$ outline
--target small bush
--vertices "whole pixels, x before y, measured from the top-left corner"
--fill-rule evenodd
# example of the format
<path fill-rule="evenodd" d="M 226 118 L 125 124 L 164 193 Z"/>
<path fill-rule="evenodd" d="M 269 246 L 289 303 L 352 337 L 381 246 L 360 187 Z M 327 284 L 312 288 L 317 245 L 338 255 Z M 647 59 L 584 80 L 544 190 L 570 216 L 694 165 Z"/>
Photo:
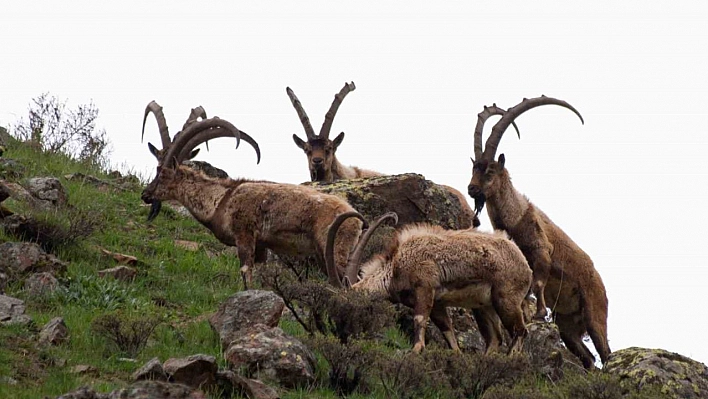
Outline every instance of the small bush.
<path fill-rule="evenodd" d="M 370 372 L 379 354 L 372 350 L 365 350 L 363 342 L 353 340 L 345 344 L 331 337 L 320 337 L 310 338 L 305 341 L 308 346 L 322 355 L 330 366 L 328 382 L 329 387 L 342 397 L 354 393 L 366 394 L 370 392 L 369 382 L 370 378 Z"/>
<path fill-rule="evenodd" d="M 107 339 L 115 345 L 119 351 L 131 357 L 137 355 L 145 346 L 148 340 L 160 322 L 159 317 L 148 315 L 131 315 L 121 312 L 113 313 L 99 316 L 91 322 L 91 330 Z"/>
<path fill-rule="evenodd" d="M 269 263 L 261 267 L 256 273 L 257 280 L 265 287 L 271 289 L 282 298 L 297 320 L 308 333 L 334 334 L 345 344 L 349 338 L 371 337 L 381 333 L 385 328 L 393 324 L 394 316 L 393 306 L 386 300 L 370 293 L 351 290 L 341 290 L 335 289 L 324 282 L 298 278 L 293 271 L 274 263 Z"/>
<path fill-rule="evenodd" d="M 99 228 L 103 219 L 98 211 L 90 210 L 83 210 L 76 208 L 68 208 L 60 210 L 46 210 L 32 209 L 24 213 L 28 216 L 13 215 L 5 219 L 3 224 L 7 233 L 25 241 L 35 242 L 48 252 L 53 252 L 59 248 L 65 248 L 75 245 Z"/>

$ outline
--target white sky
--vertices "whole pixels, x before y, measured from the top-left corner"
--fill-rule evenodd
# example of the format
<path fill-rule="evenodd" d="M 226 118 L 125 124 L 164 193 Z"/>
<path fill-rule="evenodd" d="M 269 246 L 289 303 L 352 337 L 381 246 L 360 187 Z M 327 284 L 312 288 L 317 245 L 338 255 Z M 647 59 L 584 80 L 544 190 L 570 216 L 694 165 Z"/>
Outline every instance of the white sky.
<path fill-rule="evenodd" d="M 583 2 L 437 2 L 401 1 L 311 2 L 176 2 L 60 2 L 8 1 L 0 3 L 0 125 L 6 126 L 25 114 L 31 98 L 47 91 L 75 105 L 93 100 L 100 109 L 100 125 L 106 129 L 114 145 L 113 161 L 145 174 L 153 174 L 155 162 L 139 139 L 144 106 L 153 99 L 162 105 L 172 134 L 178 131 L 192 107 L 203 104 L 208 114 L 226 118 L 259 141 L 263 155 L 260 166 L 247 145 L 234 152 L 234 143 L 221 139 L 198 157 L 226 170 L 230 175 L 295 183 L 310 179 L 304 154 L 292 143 L 291 134 L 305 135 L 284 88 L 292 87 L 304 105 L 317 131 L 334 96 L 346 81 L 355 81 L 357 88 L 343 101 L 331 133 L 347 132 L 338 154 L 342 162 L 388 173 L 417 172 L 438 183 L 448 184 L 464 192 L 471 176 L 472 132 L 482 106 L 494 102 L 507 109 L 525 98 L 545 94 L 569 101 L 584 115 L 585 126 L 568 110 L 552 106 L 538 108 L 517 119 L 523 139 L 507 134 L 500 146 L 517 189 L 525 193 L 591 255 L 606 285 L 610 302 L 609 337 L 613 350 L 634 346 L 668 349 L 707 363 L 705 289 L 708 284 L 708 263 L 702 235 L 708 222 L 705 206 L 708 173 L 708 13 L 708 2 L 621 1 Z M 160 143 L 156 124 L 151 117 L 147 125 L 146 142 Z M 491 229 L 485 214 L 482 228 Z"/>

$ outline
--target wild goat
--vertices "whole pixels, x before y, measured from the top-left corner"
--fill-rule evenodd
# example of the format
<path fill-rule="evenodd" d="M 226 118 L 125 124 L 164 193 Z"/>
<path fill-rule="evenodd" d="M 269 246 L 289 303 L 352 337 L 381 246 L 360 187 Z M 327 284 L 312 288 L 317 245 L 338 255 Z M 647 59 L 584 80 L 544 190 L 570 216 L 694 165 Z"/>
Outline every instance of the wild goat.
<path fill-rule="evenodd" d="M 186 207 L 195 218 L 212 232 L 224 244 L 237 247 L 245 286 L 250 286 L 251 267 L 266 260 L 266 248 L 278 254 L 297 256 L 315 254 L 323 269 L 327 230 L 338 214 L 354 210 L 346 201 L 335 196 L 320 193 L 310 188 L 296 185 L 228 178 L 220 179 L 211 178 L 196 170 L 180 165 L 194 148 L 207 140 L 222 137 L 234 137 L 238 140 L 243 133 L 229 122 L 217 118 L 213 118 L 191 124 L 172 142 L 157 169 L 156 178 L 143 190 L 142 199 L 147 203 L 168 200 L 176 200 Z M 335 243 L 334 254 L 337 265 L 345 266 L 350 252 L 358 240 L 362 223 L 352 219 L 343 228 L 345 232 Z M 330 276 L 330 281 L 337 284 L 337 276 Z"/>
<path fill-rule="evenodd" d="M 489 352 L 497 349 L 503 338 L 499 319 L 512 338 L 511 351 L 518 351 L 527 332 L 525 328 L 522 305 L 531 284 L 532 272 L 519 248 L 502 233 L 488 234 L 471 229 L 465 230 L 446 230 L 438 226 L 423 224 L 406 226 L 398 231 L 393 241 L 385 252 L 374 256 L 367 263 L 360 267 L 363 250 L 370 236 L 383 220 L 390 218 L 397 220 L 396 213 L 389 213 L 377 220 L 360 239 L 347 266 L 345 280 L 353 282 L 352 288 L 382 293 L 395 303 L 401 303 L 414 309 L 414 352 L 420 352 L 425 346 L 425 330 L 429 317 L 441 331 L 451 349 L 459 351 L 451 319 L 447 312 L 446 307 L 464 307 L 472 310 Z M 348 217 L 364 218 L 355 213 L 346 213 L 339 216 L 332 225 L 328 234 L 326 257 L 327 266 L 330 274 L 335 274 L 339 271 L 335 264 L 332 247 L 340 223 Z M 360 270 L 362 277 L 358 278 Z"/>
<path fill-rule="evenodd" d="M 311 181 L 331 182 L 336 180 L 384 176 L 385 174 L 378 172 L 364 169 L 354 166 L 346 166 L 340 163 L 336 156 L 336 151 L 345 136 L 343 131 L 334 140 L 330 140 L 329 136 L 334 118 L 339 107 L 347 94 L 355 89 L 354 82 L 345 83 L 342 89 L 336 95 L 328 111 L 325 116 L 325 120 L 318 135 L 315 134 L 309 119 L 301 103 L 289 86 L 286 91 L 293 105 L 297 112 L 306 133 L 307 141 L 303 141 L 294 133 L 293 138 L 296 145 L 304 151 L 308 159 Z M 474 212 L 470 207 L 464 195 L 459 191 L 449 186 L 443 185 L 444 188 L 458 199 L 463 213 L 467 214 L 468 220 L 473 221 L 474 227 L 478 226 L 478 220 Z"/>
<path fill-rule="evenodd" d="M 474 136 L 473 174 L 468 189 L 469 195 L 475 199 L 475 208 L 479 213 L 486 202 L 488 215 L 494 229 L 506 231 L 522 251 L 533 271 L 533 291 L 537 298 L 536 318 L 544 318 L 547 314 L 546 303 L 551 304 L 555 321 L 565 344 L 583 363 L 586 368 L 593 367 L 595 358 L 582 341 L 582 336 L 588 332 L 604 364 L 611 352 L 607 340 L 607 323 L 608 301 L 604 285 L 589 256 L 538 208 L 513 187 L 508 171 L 505 167 L 505 154 L 499 155 L 498 160 L 494 159 L 501 137 L 511 123 L 524 112 L 541 105 L 553 104 L 562 106 L 574 112 L 582 120 L 580 113 L 567 102 L 544 96 L 538 98 L 526 99 L 506 112 L 495 106 L 487 107 L 479 114 Z M 485 121 L 492 115 L 503 115 L 495 125 L 482 153 L 482 132 Z"/>
<path fill-rule="evenodd" d="M 142 126 L 141 143 L 144 138 L 145 126 L 148 116 L 151 112 L 157 121 L 162 144 L 162 149 L 157 149 L 152 143 L 148 142 L 148 148 L 153 155 L 158 161 L 158 166 L 162 164 L 165 153 L 173 143 L 173 139 L 170 138 L 165 116 L 160 105 L 153 100 L 146 107 Z M 189 116 L 183 125 L 182 130 L 175 134 L 174 139 L 175 141 L 181 133 L 200 118 L 203 120 L 207 120 L 206 112 L 202 106 L 195 107 L 197 108 L 192 108 Z M 256 142 L 246 133 L 240 131 L 240 137 L 255 148 L 257 156 L 257 163 L 260 163 L 260 149 Z M 156 200 L 152 204 L 151 210 L 147 220 L 152 220 L 159 214 L 161 207 L 161 201 Z M 194 149 L 184 160 L 191 160 L 199 153 L 199 149 Z M 208 140 L 206 143 L 208 150 Z"/>

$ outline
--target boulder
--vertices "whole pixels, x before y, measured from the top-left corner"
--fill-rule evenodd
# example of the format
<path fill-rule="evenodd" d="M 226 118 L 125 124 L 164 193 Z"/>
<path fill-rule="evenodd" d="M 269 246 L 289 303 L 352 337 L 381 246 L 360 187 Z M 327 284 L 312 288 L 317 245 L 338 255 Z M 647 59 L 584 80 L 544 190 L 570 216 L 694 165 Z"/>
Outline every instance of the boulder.
<path fill-rule="evenodd" d="M 62 317 L 55 317 L 46 324 L 41 330 L 39 334 L 39 344 L 59 345 L 69 340 L 69 331 Z"/>
<path fill-rule="evenodd" d="M 16 278 L 33 273 L 47 272 L 53 275 L 59 275 L 64 273 L 67 268 L 67 264 L 61 261 L 54 256 L 43 251 L 40 246 L 34 243 L 20 242 L 7 242 L 0 245 L 0 272 L 4 272 L 11 278 Z"/>
<path fill-rule="evenodd" d="M 59 207 L 67 205 L 67 193 L 60 181 L 54 177 L 37 177 L 27 180 L 27 189 L 32 196 L 42 201 L 49 202 L 52 206 Z"/>
<path fill-rule="evenodd" d="M 197 170 L 201 171 L 208 176 L 214 178 L 229 178 L 228 174 L 224 171 L 206 162 L 200 161 L 189 160 L 182 162 L 182 164 L 191 168 Z"/>
<path fill-rule="evenodd" d="M 285 387 L 290 388 L 307 386 L 315 381 L 315 358 L 311 351 L 299 340 L 286 334 L 278 327 L 273 328 L 263 325 L 257 325 L 247 330 L 242 331 L 241 335 L 235 338 L 225 352 L 224 357 L 233 369 L 245 369 L 247 375 L 266 382 L 273 381 Z"/>
<path fill-rule="evenodd" d="M 240 330 L 248 329 L 258 324 L 273 327 L 277 326 L 285 305 L 282 298 L 270 291 L 254 290 L 240 291 L 233 295 L 220 305 L 218 311 L 209 318 L 210 325 L 219 335 L 223 348 L 228 347 L 229 343 L 241 335 Z"/>
<path fill-rule="evenodd" d="M 98 393 L 88 387 L 82 387 L 75 391 L 57 397 L 57 399 L 207 399 L 207 397 L 202 391 L 179 384 L 170 383 L 159 381 L 139 381 L 125 388 L 117 389 L 108 394 Z"/>
<path fill-rule="evenodd" d="M 50 272 L 42 272 L 33 274 L 25 280 L 24 290 L 28 292 L 32 296 L 37 296 L 53 292 L 60 286 L 58 281 Z"/>
<path fill-rule="evenodd" d="M 148 380 L 167 381 L 168 377 L 158 357 L 153 358 L 140 368 L 131 375 L 134 381 Z"/>
<path fill-rule="evenodd" d="M 231 371 L 227 371 L 217 372 L 217 381 L 222 388 L 224 392 L 233 392 L 241 396 L 244 396 L 250 399 L 278 399 L 279 395 L 275 389 L 258 380 L 250 379 L 240 376 Z"/>
<path fill-rule="evenodd" d="M 197 354 L 184 358 L 172 358 L 165 361 L 162 367 L 169 377 L 169 380 L 175 382 L 196 388 L 209 386 L 214 384 L 216 380 L 216 374 L 218 367 L 214 356 L 210 356 L 201 354 Z"/>
<path fill-rule="evenodd" d="M 604 366 L 606 372 L 619 376 L 623 386 L 633 389 L 639 389 L 645 385 L 654 384 L 660 385 L 662 393 L 674 398 L 691 399 L 708 398 L 708 367 L 704 364 L 693 360 L 684 356 L 661 349 L 652 349 L 632 347 L 613 352 Z"/>
<path fill-rule="evenodd" d="M 24 302 L 22 300 L 0 294 L 0 325 L 19 324 L 30 324 L 32 320 L 30 317 L 24 314 L 25 310 Z"/>

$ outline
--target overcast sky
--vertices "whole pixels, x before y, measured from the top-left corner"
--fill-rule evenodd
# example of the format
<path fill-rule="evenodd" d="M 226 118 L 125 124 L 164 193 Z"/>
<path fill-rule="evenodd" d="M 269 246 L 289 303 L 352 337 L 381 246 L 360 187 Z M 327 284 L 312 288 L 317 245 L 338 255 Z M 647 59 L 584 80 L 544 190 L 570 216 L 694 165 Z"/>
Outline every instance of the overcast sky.
<path fill-rule="evenodd" d="M 112 139 L 114 165 L 153 175 L 155 162 L 147 149 L 147 141 L 160 145 L 155 119 L 148 119 L 145 144 L 139 141 L 144 106 L 153 99 L 162 105 L 172 134 L 179 130 L 192 107 L 203 105 L 209 116 L 221 116 L 255 137 L 264 154 L 260 166 L 248 145 L 234 151 L 234 142 L 223 138 L 198 156 L 236 176 L 297 183 L 310 179 L 304 154 L 291 140 L 292 133 L 305 134 L 284 89 L 289 85 L 300 98 L 317 131 L 334 96 L 346 81 L 354 81 L 357 89 L 348 95 L 335 118 L 332 133 L 347 132 L 338 154 L 341 162 L 387 173 L 415 172 L 464 192 L 471 176 L 472 132 L 482 105 L 495 103 L 507 109 L 525 98 L 544 94 L 568 101 L 584 115 L 585 125 L 563 107 L 547 106 L 533 110 L 516 119 L 523 139 L 507 133 L 497 153 L 504 153 L 515 186 L 541 208 L 591 256 L 606 285 L 609 299 L 609 339 L 612 350 L 635 346 L 668 349 L 707 363 L 705 289 L 708 284 L 708 267 L 705 238 L 708 168 L 708 3 L 696 1 L 620 1 L 582 2 L 412 2 L 357 1 L 353 2 L 231 2 L 227 5 L 201 2 L 57 2 L 7 1 L 0 4 L 0 125 L 8 126 L 24 115 L 31 98 L 45 92 L 69 101 L 70 107 L 93 100 L 100 110 L 100 124 Z M 485 213 L 482 229 L 491 229 Z"/>

